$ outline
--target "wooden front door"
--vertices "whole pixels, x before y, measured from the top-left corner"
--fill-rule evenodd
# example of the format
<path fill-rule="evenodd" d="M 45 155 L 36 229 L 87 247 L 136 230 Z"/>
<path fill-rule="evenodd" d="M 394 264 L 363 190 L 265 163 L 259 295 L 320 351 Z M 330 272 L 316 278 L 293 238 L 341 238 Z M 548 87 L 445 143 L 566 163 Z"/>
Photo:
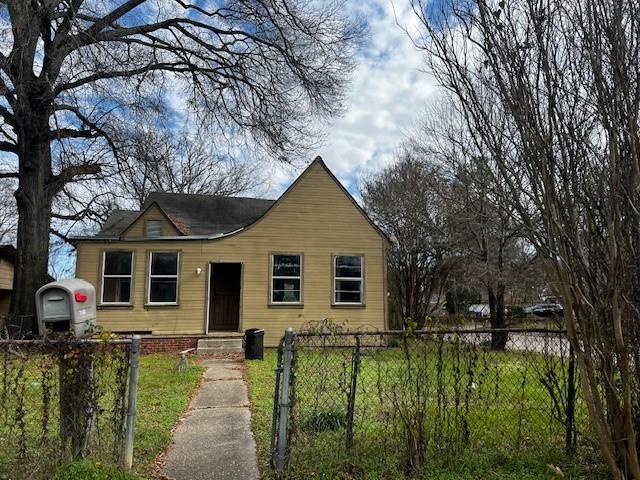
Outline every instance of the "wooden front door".
<path fill-rule="evenodd" d="M 232 331 L 236 332 L 239 330 L 240 314 L 241 268 L 241 263 L 211 263 L 210 292 L 209 331 Z"/>

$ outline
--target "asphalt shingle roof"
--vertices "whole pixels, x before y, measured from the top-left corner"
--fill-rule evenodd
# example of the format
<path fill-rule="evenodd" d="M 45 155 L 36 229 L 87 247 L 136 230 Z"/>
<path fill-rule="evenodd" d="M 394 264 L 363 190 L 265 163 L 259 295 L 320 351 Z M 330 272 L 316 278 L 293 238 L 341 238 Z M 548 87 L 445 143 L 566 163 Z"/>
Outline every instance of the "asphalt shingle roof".
<path fill-rule="evenodd" d="M 108 237 L 119 236 L 137 217 L 140 212 L 132 210 L 119 210 L 113 210 L 107 219 L 97 236 L 103 236 Z"/>
<path fill-rule="evenodd" d="M 149 195 L 140 211 L 116 210 L 110 216 L 97 236 L 114 237 L 120 236 L 148 207 L 155 203 L 166 213 L 169 218 L 183 234 L 196 236 L 207 235 L 214 235 L 228 233 L 250 225 L 265 213 L 275 201 L 263 199 L 194 194 L 161 193 L 157 192 Z"/>

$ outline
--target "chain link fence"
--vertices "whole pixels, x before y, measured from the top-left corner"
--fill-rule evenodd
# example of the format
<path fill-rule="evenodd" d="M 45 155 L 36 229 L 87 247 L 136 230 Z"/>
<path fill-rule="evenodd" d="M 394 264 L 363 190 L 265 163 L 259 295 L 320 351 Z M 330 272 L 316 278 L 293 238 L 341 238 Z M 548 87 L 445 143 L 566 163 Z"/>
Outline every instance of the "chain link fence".
<path fill-rule="evenodd" d="M 131 355 L 132 343 L 131 339 L 77 340 L 66 336 L 41 340 L 0 340 L 0 478 L 22 478 L 47 479 L 62 464 L 75 459 L 90 457 L 100 461 L 117 464 L 122 463 L 126 441 L 127 399 L 130 376 L 130 364 L 138 362 L 136 355 Z"/>
<path fill-rule="evenodd" d="M 351 477 L 384 478 L 418 477 L 427 470 L 466 461 L 473 456 L 499 461 L 516 458 L 551 463 L 572 456 L 582 443 L 588 428 L 587 410 L 578 388 L 577 370 L 571 349 L 563 331 L 546 329 L 467 330 L 399 332 L 328 332 L 286 333 L 280 348 L 276 385 L 272 439 L 272 463 L 277 472 L 297 479 L 314 476 L 314 465 L 323 464 L 325 471 L 342 472 Z M 506 345 L 504 350 L 491 350 L 491 344 Z"/>

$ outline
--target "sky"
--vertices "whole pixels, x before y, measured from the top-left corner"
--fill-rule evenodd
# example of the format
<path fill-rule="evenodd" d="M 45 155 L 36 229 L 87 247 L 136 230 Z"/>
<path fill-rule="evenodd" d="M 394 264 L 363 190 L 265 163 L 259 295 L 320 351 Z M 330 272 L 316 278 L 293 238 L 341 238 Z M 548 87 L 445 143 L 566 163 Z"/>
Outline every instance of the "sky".
<path fill-rule="evenodd" d="M 308 163 L 319 154 L 331 170 L 356 199 L 360 201 L 359 186 L 362 177 L 379 171 L 391 162 L 400 144 L 414 126 L 429 103 L 435 101 L 437 90 L 434 79 L 422 70 L 424 66 L 423 54 L 417 50 L 403 28 L 416 32 L 418 28 L 418 21 L 410 7 L 410 0 L 345 0 L 345 6 L 352 14 L 362 16 L 368 24 L 369 37 L 358 53 L 357 67 L 347 96 L 343 115 L 328 126 L 326 140 L 317 150 L 309 152 Z M 281 165 L 268 165 L 271 177 L 266 187 L 255 195 L 276 199 L 295 179 L 305 166 L 294 167 Z M 179 107 L 185 99 L 181 97 L 171 102 Z"/>
<path fill-rule="evenodd" d="M 319 154 L 328 166 L 354 196 L 359 200 L 359 182 L 362 176 L 377 172 L 390 163 L 399 145 L 419 119 L 427 104 L 434 100 L 437 91 L 434 79 L 422 70 L 424 66 L 423 54 L 417 50 L 401 26 L 415 32 L 417 20 L 409 5 L 409 0 L 372 0 L 366 1 L 350 0 L 350 8 L 365 17 L 369 25 L 369 39 L 359 53 L 358 64 L 348 97 L 344 115 L 329 126 L 326 142 L 309 156 L 309 162 Z M 275 198 L 293 181 L 301 171 L 293 168 L 279 167 L 275 171 L 268 196 Z"/>

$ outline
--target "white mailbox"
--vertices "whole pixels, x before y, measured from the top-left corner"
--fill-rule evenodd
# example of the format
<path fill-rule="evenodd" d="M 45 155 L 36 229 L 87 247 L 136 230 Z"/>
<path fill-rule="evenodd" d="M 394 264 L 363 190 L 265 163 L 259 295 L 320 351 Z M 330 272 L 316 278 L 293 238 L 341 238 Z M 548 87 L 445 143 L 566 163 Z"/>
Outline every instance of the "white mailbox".
<path fill-rule="evenodd" d="M 67 279 L 49 283 L 40 288 L 36 293 L 36 305 L 39 334 L 44 335 L 47 328 L 57 332 L 68 331 L 72 332 L 76 338 L 85 338 L 90 336 L 94 330 L 96 319 L 96 300 L 95 289 L 91 283 L 81 279 Z"/>

